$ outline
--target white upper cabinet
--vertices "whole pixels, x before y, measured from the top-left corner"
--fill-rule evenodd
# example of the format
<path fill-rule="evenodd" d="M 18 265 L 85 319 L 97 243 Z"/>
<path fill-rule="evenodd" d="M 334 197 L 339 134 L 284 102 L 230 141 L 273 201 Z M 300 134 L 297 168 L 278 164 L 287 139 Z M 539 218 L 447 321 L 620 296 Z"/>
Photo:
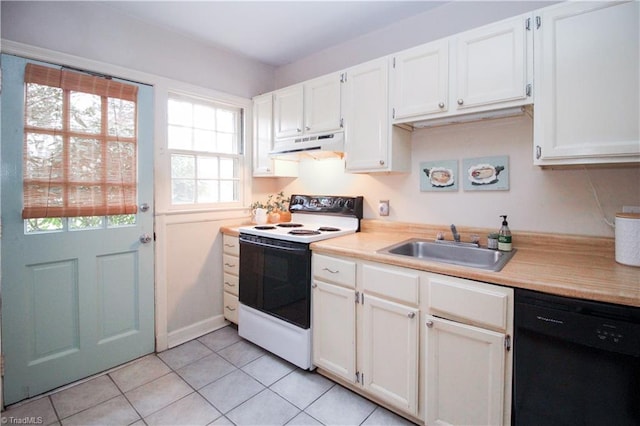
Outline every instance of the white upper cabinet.
<path fill-rule="evenodd" d="M 536 80 L 534 126 L 534 163 L 540 165 L 640 162 L 640 69 L 639 65 L 640 47 L 640 3 L 633 1 L 625 3 L 570 2 L 545 8 L 537 12 L 536 23 L 540 25 L 535 34 L 535 72 Z"/>
<path fill-rule="evenodd" d="M 408 171 L 410 164 L 410 136 L 409 132 L 391 125 L 388 92 L 388 78 L 389 72 L 388 58 L 382 58 L 362 64 L 347 70 L 345 85 L 345 142 L 346 170 L 350 172 L 371 172 Z"/>
<path fill-rule="evenodd" d="M 302 134 L 304 125 L 303 120 L 303 84 L 292 86 L 274 92 L 274 132 L 277 139 L 294 137 Z"/>
<path fill-rule="evenodd" d="M 530 16 L 527 15 L 489 25 L 463 33 L 455 37 L 456 51 L 455 107 L 460 111 L 499 103 L 508 103 L 514 101 L 527 100 L 528 57 L 531 52 L 528 46 L 528 38 L 527 21 L 530 28 Z"/>
<path fill-rule="evenodd" d="M 307 135 L 340 131 L 342 127 L 342 92 L 341 87 L 342 73 L 334 73 L 285 88 L 274 92 L 274 123 L 276 139 L 284 139 Z"/>
<path fill-rule="evenodd" d="M 272 159 L 269 154 L 273 148 L 273 95 L 270 93 L 258 96 L 253 99 L 253 177 L 270 177 L 297 176 L 298 166 L 295 162 Z"/>
<path fill-rule="evenodd" d="M 327 75 L 304 83 L 304 131 L 309 134 L 324 133 L 342 130 L 342 79 L 343 73 Z"/>
<path fill-rule="evenodd" d="M 444 39 L 401 52 L 393 57 L 391 96 L 393 109 L 393 119 L 400 120 L 420 115 L 447 112 L 449 103 L 449 39 Z"/>
<path fill-rule="evenodd" d="M 394 123 L 407 123 L 439 118 L 456 117 L 463 114 L 508 108 L 532 103 L 532 67 L 533 51 L 532 46 L 531 15 L 524 15 L 482 27 L 398 53 L 394 56 L 391 77 L 391 103 Z M 428 125 L 427 121 L 419 125 Z"/>

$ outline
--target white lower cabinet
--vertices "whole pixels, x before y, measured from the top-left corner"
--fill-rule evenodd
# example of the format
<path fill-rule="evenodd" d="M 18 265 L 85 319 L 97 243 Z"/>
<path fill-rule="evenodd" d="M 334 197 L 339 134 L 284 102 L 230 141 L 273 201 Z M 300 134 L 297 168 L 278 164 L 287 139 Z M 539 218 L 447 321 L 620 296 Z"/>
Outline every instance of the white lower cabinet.
<path fill-rule="evenodd" d="M 411 416 L 418 417 L 418 390 L 419 324 L 418 293 L 419 273 L 415 271 L 346 259 L 313 254 L 314 276 L 312 287 L 313 313 L 313 361 L 316 366 L 349 383 L 374 399 Z M 398 299 L 388 292 L 400 287 L 414 287 L 400 292 L 402 296 Z M 414 299 L 408 303 L 403 303 L 402 297 L 407 294 Z"/>
<path fill-rule="evenodd" d="M 313 330 L 313 361 L 315 365 L 324 369 L 349 382 L 354 382 L 356 371 L 355 344 L 356 330 L 356 306 L 354 302 L 354 290 L 336 285 L 315 280 L 312 286 L 313 314 L 312 324 Z"/>
<path fill-rule="evenodd" d="M 418 357 L 419 327 L 419 310 L 413 307 L 383 299 L 375 296 L 365 295 L 362 307 L 362 342 L 360 346 L 362 353 L 360 358 L 362 362 L 360 377 L 363 388 L 378 398 L 413 415 L 417 415 L 418 405 Z"/>
<path fill-rule="evenodd" d="M 223 304 L 224 316 L 227 320 L 236 324 L 238 323 L 238 311 L 239 303 L 238 299 L 239 293 L 239 237 L 224 234 L 223 238 Z"/>
<path fill-rule="evenodd" d="M 513 289 L 467 280 L 430 274 L 428 289 L 427 314 L 424 319 L 426 327 L 425 358 L 425 424 L 430 425 L 501 425 L 510 423 L 510 412 L 512 369 L 511 336 L 513 332 Z"/>
<path fill-rule="evenodd" d="M 427 315 L 425 319 L 428 325 L 426 345 L 426 425 L 498 425 L 503 424 L 505 365 L 504 333 L 500 333 Z"/>
<path fill-rule="evenodd" d="M 363 260 L 314 253 L 312 293 L 313 361 L 322 373 L 341 382 L 393 410 L 414 420 L 423 419 L 426 425 L 501 425 L 510 423 L 511 403 L 512 358 L 509 339 L 513 332 L 513 289 L 484 283 Z"/>

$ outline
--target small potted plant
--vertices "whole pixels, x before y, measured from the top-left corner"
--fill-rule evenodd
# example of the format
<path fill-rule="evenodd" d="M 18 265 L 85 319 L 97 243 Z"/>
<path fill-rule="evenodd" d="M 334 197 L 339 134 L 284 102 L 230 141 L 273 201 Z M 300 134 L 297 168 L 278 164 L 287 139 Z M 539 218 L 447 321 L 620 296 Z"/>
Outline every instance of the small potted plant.
<path fill-rule="evenodd" d="M 265 209 L 268 217 L 268 222 L 272 223 L 287 222 L 291 220 L 291 214 L 288 210 L 289 198 L 284 195 L 283 191 L 276 194 L 270 194 L 267 198 L 266 202 L 257 201 L 251 204 L 252 217 L 253 215 L 254 217 L 256 209 Z M 255 222 L 255 218 L 253 218 L 253 222 Z"/>

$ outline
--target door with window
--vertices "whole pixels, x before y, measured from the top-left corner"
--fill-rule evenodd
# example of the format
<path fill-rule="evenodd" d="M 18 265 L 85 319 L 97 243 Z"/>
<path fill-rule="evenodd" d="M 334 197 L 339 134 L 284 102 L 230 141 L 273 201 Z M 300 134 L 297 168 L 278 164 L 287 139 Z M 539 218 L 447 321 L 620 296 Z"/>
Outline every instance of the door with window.
<path fill-rule="evenodd" d="M 153 122 L 153 91 L 151 87 L 77 72 L 12 56 L 2 55 L 2 199 L 2 347 L 5 358 L 4 397 L 7 405 L 105 370 L 154 351 L 153 184 L 152 142 Z"/>

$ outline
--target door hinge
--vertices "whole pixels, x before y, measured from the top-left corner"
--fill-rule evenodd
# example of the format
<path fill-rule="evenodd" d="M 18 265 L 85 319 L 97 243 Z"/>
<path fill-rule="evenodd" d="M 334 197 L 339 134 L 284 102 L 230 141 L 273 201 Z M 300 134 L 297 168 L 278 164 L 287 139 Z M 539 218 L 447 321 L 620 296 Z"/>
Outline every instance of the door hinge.
<path fill-rule="evenodd" d="M 393 57 L 392 67 L 395 69 L 396 67 L 396 59 L 397 58 Z"/>
<path fill-rule="evenodd" d="M 340 128 L 344 128 L 344 118 L 340 118 Z"/>
<path fill-rule="evenodd" d="M 359 383 L 360 383 L 360 373 L 357 371 L 356 370 L 355 376 L 356 382 Z"/>
<path fill-rule="evenodd" d="M 362 293 L 364 292 L 360 293 L 360 302 L 363 306 L 364 304 L 364 293 Z"/>
<path fill-rule="evenodd" d="M 340 82 L 342 83 L 346 83 L 347 79 L 347 73 L 341 73 L 341 77 Z"/>
<path fill-rule="evenodd" d="M 392 118 L 395 119 L 395 108 L 392 108 Z"/>
<path fill-rule="evenodd" d="M 540 159 L 541 157 L 541 151 L 542 149 L 540 145 L 536 145 L 536 159 Z"/>
<path fill-rule="evenodd" d="M 525 27 L 527 31 L 530 31 L 531 29 L 531 18 L 527 18 L 526 21 Z"/>
<path fill-rule="evenodd" d="M 526 85 L 526 96 L 529 97 L 531 96 L 532 92 L 532 83 L 531 85 L 530 83 Z"/>
<path fill-rule="evenodd" d="M 511 336 L 506 334 L 504 342 L 504 346 L 506 351 L 510 351 L 511 349 Z"/>
<path fill-rule="evenodd" d="M 156 234 L 154 231 L 153 236 L 153 240 L 155 243 L 156 239 Z"/>
<path fill-rule="evenodd" d="M 355 303 L 357 304 L 359 303 L 360 295 L 360 294 L 357 290 L 355 293 Z"/>
<path fill-rule="evenodd" d="M 540 16 L 536 16 L 535 21 L 536 19 L 536 29 L 539 29 L 541 26 L 541 18 Z"/>

